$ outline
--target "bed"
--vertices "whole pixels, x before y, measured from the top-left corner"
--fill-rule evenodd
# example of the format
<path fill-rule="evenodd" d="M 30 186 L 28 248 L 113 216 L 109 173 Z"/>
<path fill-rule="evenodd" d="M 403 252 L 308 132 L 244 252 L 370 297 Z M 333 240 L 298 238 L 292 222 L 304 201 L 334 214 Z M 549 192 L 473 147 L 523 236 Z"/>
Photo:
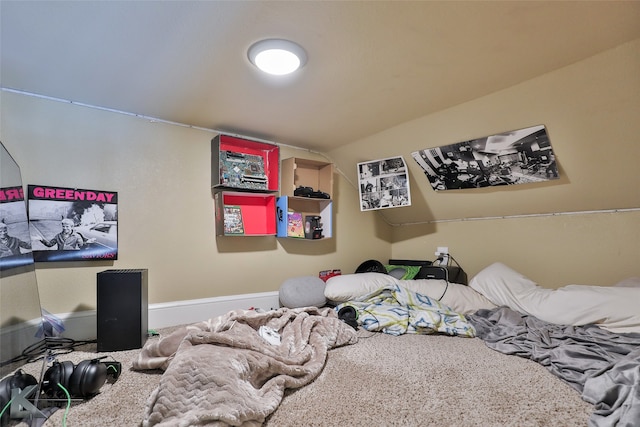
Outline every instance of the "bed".
<path fill-rule="evenodd" d="M 588 424 L 592 426 L 634 425 L 640 417 L 640 312 L 635 306 L 640 299 L 640 281 L 631 280 L 614 287 L 574 285 L 558 290 L 545 289 L 503 264 L 495 263 L 472 278 L 468 286 L 437 280 L 402 280 L 383 273 L 364 273 L 331 277 L 326 283 L 325 295 L 333 304 L 327 307 L 282 308 L 266 312 L 240 310 L 181 329 L 145 346 L 132 366 L 137 370 L 164 369 L 160 383 L 148 400 L 143 426 L 180 425 L 261 425 L 277 408 L 286 390 L 309 385 L 321 373 L 328 354 L 334 348 L 358 344 L 357 331 L 338 317 L 341 306 L 351 306 L 357 310 L 359 326 L 369 331 L 394 335 L 413 334 L 444 334 L 456 339 L 481 339 L 489 347 L 499 352 L 527 358 L 539 363 L 579 392 L 595 408 Z"/>
<path fill-rule="evenodd" d="M 333 278 L 328 281 L 325 291 L 327 298 L 339 303 L 338 308 L 347 305 L 370 310 L 371 296 L 376 289 L 397 286 L 428 296 L 447 305 L 455 312 L 462 313 L 473 327 L 475 336 L 497 351 L 530 359 L 541 364 L 580 393 L 584 400 L 594 405 L 594 411 L 589 421 L 590 426 L 637 426 L 640 419 L 640 278 L 629 278 L 612 287 L 581 285 L 570 285 L 557 289 L 547 289 L 502 263 L 494 263 L 473 277 L 468 286 L 434 280 L 402 280 L 382 273 L 363 273 Z M 369 327 L 370 315 L 364 310 L 362 327 L 372 330 L 380 330 L 375 322 Z"/>

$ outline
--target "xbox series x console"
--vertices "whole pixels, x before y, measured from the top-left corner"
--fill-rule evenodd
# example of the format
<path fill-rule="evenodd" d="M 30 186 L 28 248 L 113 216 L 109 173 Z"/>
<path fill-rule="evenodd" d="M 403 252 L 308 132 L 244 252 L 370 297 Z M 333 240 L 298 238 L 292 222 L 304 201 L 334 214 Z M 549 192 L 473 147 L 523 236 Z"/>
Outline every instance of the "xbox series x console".
<path fill-rule="evenodd" d="M 128 350 L 141 348 L 146 341 L 148 334 L 148 269 L 127 269 L 125 270 L 108 270 L 97 273 L 97 352 Z"/>

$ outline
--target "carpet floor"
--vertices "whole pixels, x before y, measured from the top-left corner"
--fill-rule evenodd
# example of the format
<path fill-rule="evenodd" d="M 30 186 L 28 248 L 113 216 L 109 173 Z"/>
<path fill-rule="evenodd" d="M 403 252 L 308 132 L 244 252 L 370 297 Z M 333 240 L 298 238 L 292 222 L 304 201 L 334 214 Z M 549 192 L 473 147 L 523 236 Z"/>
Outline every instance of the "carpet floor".
<path fill-rule="evenodd" d="M 424 336 L 412 335 L 393 336 L 359 330 L 359 343 L 331 350 L 323 371 L 315 381 L 303 388 L 287 391 L 281 404 L 263 425 L 272 427 L 303 426 L 432 426 L 516 426 L 521 427 L 564 426 L 585 426 L 594 407 L 581 399 L 579 393 L 550 373 L 542 366 L 527 359 L 502 354 L 487 348 L 481 340 L 439 335 Z M 98 354 L 94 344 L 87 344 L 70 353 L 59 355 L 57 360 L 77 363 L 103 355 L 122 363 L 123 372 L 115 382 L 107 382 L 96 396 L 88 400 L 73 401 L 68 410 L 63 407 L 54 412 L 42 425 L 46 427 L 109 427 L 140 426 L 143 419 L 147 398 L 159 383 L 162 371 L 132 371 L 130 365 L 140 350 L 135 350 Z M 42 368 L 42 361 L 26 364 L 22 370 L 39 378 Z M 28 426 L 26 422 L 11 421 L 10 426 Z M 158 331 L 164 335 L 174 329 L 169 328 Z"/>

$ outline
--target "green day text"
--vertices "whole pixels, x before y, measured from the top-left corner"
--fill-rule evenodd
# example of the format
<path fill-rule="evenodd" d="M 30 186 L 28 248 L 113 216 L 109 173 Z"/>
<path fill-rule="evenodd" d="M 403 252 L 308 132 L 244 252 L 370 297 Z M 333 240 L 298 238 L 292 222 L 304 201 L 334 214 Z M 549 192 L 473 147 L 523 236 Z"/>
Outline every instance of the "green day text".
<path fill-rule="evenodd" d="M 67 200 L 78 201 L 76 200 L 91 201 L 109 203 L 115 202 L 115 197 L 117 193 L 111 192 L 105 192 L 88 190 L 84 190 L 61 188 L 40 187 L 36 186 L 31 189 L 31 193 L 35 199 Z"/>

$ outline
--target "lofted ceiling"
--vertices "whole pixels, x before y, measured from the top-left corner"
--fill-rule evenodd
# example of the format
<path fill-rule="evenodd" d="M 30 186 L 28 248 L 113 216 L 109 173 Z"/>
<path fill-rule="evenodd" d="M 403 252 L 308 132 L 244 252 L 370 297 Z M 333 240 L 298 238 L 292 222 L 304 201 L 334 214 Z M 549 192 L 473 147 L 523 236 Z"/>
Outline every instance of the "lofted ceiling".
<path fill-rule="evenodd" d="M 146 116 L 196 127 L 231 132 L 318 151 L 325 152 L 418 117 L 492 93 L 578 61 L 640 37 L 640 1 L 190 1 L 0 1 L 1 26 L 1 88 Z M 245 53 L 251 44 L 263 38 L 287 38 L 305 47 L 309 58 L 305 67 L 289 78 L 262 76 L 249 62 Z"/>

